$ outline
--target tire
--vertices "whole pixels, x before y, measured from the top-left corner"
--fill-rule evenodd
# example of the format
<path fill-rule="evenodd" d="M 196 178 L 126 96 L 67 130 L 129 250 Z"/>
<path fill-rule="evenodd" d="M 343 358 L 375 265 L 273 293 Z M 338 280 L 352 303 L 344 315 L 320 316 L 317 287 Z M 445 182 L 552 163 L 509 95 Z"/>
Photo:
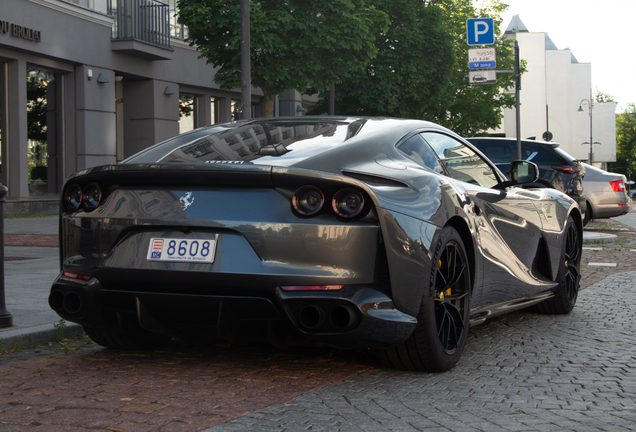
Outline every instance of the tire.
<path fill-rule="evenodd" d="M 461 238 L 454 228 L 447 226 L 442 231 L 436 246 L 430 276 L 421 302 L 416 328 L 408 339 L 401 345 L 385 349 L 379 352 L 380 359 L 387 365 L 398 369 L 415 371 L 440 372 L 450 370 L 458 363 L 466 342 L 469 320 L 471 281 L 467 255 Z"/>
<path fill-rule="evenodd" d="M 576 303 L 578 295 L 580 279 L 580 266 L 582 251 L 582 240 L 572 217 L 569 215 L 564 232 L 563 244 L 560 256 L 559 268 L 557 276 L 557 281 L 558 285 L 554 292 L 554 297 L 547 300 L 532 307 L 531 310 L 535 312 L 547 314 L 567 314 L 571 312 Z"/>
<path fill-rule="evenodd" d="M 96 343 L 107 348 L 130 351 L 141 350 L 149 350 L 163 348 L 172 339 L 169 337 L 148 332 L 143 332 L 147 334 L 131 334 L 119 333 L 111 331 L 103 330 L 93 327 L 83 326 L 85 333 Z"/>
<path fill-rule="evenodd" d="M 586 211 L 583 218 L 583 226 L 586 226 L 593 218 L 593 211 L 591 207 L 591 205 L 588 200 L 586 207 Z"/>

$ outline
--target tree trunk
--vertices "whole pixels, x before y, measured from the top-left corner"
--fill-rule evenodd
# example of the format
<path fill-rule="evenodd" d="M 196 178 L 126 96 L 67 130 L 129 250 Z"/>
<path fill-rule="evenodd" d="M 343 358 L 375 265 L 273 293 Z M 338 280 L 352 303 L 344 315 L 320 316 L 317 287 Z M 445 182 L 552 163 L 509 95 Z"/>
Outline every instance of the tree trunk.
<path fill-rule="evenodd" d="M 277 95 L 270 90 L 263 88 L 264 96 L 264 106 L 265 110 L 264 117 L 274 117 L 274 105 Z"/>

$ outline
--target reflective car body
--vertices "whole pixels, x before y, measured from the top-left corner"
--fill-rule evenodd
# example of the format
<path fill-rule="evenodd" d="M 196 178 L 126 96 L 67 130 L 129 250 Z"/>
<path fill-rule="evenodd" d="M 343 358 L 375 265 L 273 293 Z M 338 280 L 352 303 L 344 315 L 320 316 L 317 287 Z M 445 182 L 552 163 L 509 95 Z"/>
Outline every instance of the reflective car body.
<path fill-rule="evenodd" d="M 445 370 L 457 363 L 468 327 L 496 315 L 563 297 L 560 290 L 568 288 L 568 313 L 577 297 L 581 230 L 579 208 L 571 198 L 553 189 L 523 189 L 512 185 L 487 159 L 456 134 L 432 123 L 413 120 L 335 117 L 303 117 L 247 120 L 199 129 L 156 145 L 116 165 L 91 168 L 69 177 L 63 190 L 60 220 L 60 255 L 62 272 L 52 286 L 49 303 L 63 319 L 81 324 L 98 343 L 115 348 L 144 347 L 143 340 L 164 341 L 172 337 L 205 336 L 233 341 L 267 341 L 278 346 L 295 345 L 392 349 L 411 341 L 418 331 L 439 328 L 431 343 L 442 346 L 439 361 L 390 361 L 396 367 L 419 370 Z"/>
<path fill-rule="evenodd" d="M 585 218 L 589 220 L 603 218 L 608 218 L 625 214 L 631 211 L 632 205 L 632 200 L 628 195 L 626 185 L 627 179 L 623 174 L 611 173 L 588 164 L 584 163 L 585 171 L 585 176 L 583 181 L 583 185 L 587 202 L 587 211 Z"/>
<path fill-rule="evenodd" d="M 521 143 L 522 151 L 522 159 L 534 162 L 539 168 L 539 178 L 538 183 L 558 190 L 573 198 L 579 205 L 583 215 L 586 210 L 586 200 L 584 194 L 583 180 L 585 173 L 582 163 L 561 149 L 557 143 L 523 139 Z M 513 138 L 487 138 L 477 137 L 467 139 L 492 161 L 507 176 L 510 161 L 517 159 L 517 141 Z"/>

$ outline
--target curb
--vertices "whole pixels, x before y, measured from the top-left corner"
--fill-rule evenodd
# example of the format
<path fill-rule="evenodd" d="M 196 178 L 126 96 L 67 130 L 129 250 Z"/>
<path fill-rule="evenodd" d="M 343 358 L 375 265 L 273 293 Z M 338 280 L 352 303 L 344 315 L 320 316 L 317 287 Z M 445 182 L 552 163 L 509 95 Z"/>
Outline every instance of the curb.
<path fill-rule="evenodd" d="M 39 346 L 46 345 L 51 342 L 57 342 L 52 324 L 44 324 L 38 326 L 26 328 L 6 330 L 0 332 L 0 340 L 2 343 L 2 352 L 8 352 L 18 345 L 21 350 L 35 348 Z M 80 325 L 74 324 L 67 324 L 63 331 L 63 335 L 62 339 L 74 338 L 83 335 L 83 329 Z"/>

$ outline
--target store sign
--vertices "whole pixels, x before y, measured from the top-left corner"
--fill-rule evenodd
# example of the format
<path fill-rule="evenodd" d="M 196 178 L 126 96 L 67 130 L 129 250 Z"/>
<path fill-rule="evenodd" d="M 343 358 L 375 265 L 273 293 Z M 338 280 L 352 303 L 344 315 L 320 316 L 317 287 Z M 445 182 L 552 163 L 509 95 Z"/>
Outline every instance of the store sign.
<path fill-rule="evenodd" d="M 11 36 L 20 38 L 36 42 L 41 42 L 41 32 L 37 30 L 32 29 L 15 24 L 0 20 L 0 33 L 5 34 L 10 34 Z"/>

